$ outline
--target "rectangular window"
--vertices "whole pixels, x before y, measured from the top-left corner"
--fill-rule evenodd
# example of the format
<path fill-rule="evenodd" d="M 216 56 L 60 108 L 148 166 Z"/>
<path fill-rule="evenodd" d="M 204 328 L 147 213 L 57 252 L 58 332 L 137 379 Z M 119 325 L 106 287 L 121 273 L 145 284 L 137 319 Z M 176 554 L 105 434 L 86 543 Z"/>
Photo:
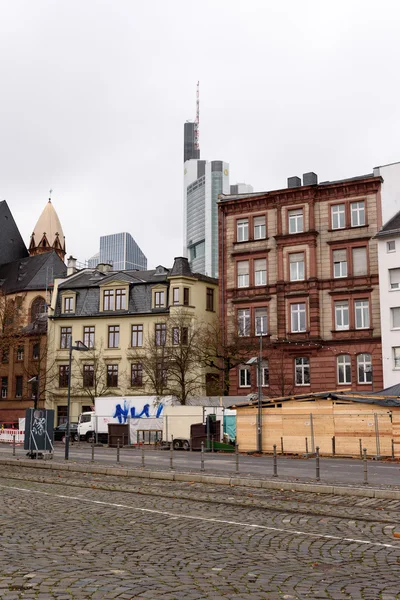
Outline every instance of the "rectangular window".
<path fill-rule="evenodd" d="M 304 251 L 299 253 L 294 253 L 289 255 L 290 273 L 290 281 L 296 281 L 305 279 L 305 270 Z"/>
<path fill-rule="evenodd" d="M 116 310 L 126 310 L 126 290 L 124 289 L 116 289 L 116 297 L 115 295 L 116 303 Z"/>
<path fill-rule="evenodd" d="M 303 216 L 303 209 L 288 210 L 288 215 L 289 233 L 292 234 L 299 233 L 304 231 Z"/>
<path fill-rule="evenodd" d="M 391 240 L 386 243 L 387 252 L 389 253 L 394 252 L 396 251 L 395 246 L 395 240 Z"/>
<path fill-rule="evenodd" d="M 351 384 L 351 360 L 350 355 L 345 354 L 337 356 L 337 380 L 339 384 Z"/>
<path fill-rule="evenodd" d="M 179 331 L 179 327 L 173 327 L 172 330 L 172 341 L 173 345 L 179 345 L 179 338 L 180 340 Z"/>
<path fill-rule="evenodd" d="M 264 387 L 269 386 L 269 372 L 268 361 L 262 361 L 261 366 L 261 386 Z M 259 369 L 257 364 L 256 370 L 257 376 L 256 378 L 257 382 L 257 387 L 259 384 Z"/>
<path fill-rule="evenodd" d="M 1 359 L 3 364 L 5 364 L 9 362 L 9 347 L 5 347 L 4 349 L 3 347 Z"/>
<path fill-rule="evenodd" d="M 342 249 L 338 250 L 334 250 L 332 254 L 333 258 L 333 274 L 334 278 L 340 278 L 347 277 L 348 270 L 347 267 L 347 253 L 346 249 Z"/>
<path fill-rule="evenodd" d="M 7 376 L 3 376 L 1 379 L 1 397 L 3 398 L 7 398 L 8 394 L 8 378 Z"/>
<path fill-rule="evenodd" d="M 60 365 L 59 368 L 59 387 L 62 388 L 67 388 L 68 386 L 68 380 L 69 366 L 67 365 Z"/>
<path fill-rule="evenodd" d="M 17 361 L 23 361 L 24 357 L 24 347 L 22 346 L 18 346 L 17 349 L 17 355 L 16 357 Z"/>
<path fill-rule="evenodd" d="M 237 286 L 240 287 L 248 287 L 249 285 L 249 262 L 248 260 L 246 261 L 238 261 L 237 264 Z"/>
<path fill-rule="evenodd" d="M 255 335 L 259 336 L 266 335 L 267 333 L 267 309 L 266 307 L 264 308 L 259 308 L 255 309 Z"/>
<path fill-rule="evenodd" d="M 131 366 L 131 386 L 134 387 L 139 387 L 143 385 L 143 372 L 142 363 L 138 362 L 137 363 L 133 363 Z"/>
<path fill-rule="evenodd" d="M 333 205 L 331 208 L 331 213 L 332 229 L 338 229 L 345 228 L 345 206 L 344 204 L 340 204 L 338 205 Z"/>
<path fill-rule="evenodd" d="M 183 289 L 184 294 L 183 295 L 183 302 L 184 306 L 189 306 L 189 288 L 185 287 Z"/>
<path fill-rule="evenodd" d="M 250 309 L 240 309 L 237 314 L 238 316 L 238 335 L 241 336 L 249 336 L 250 334 Z"/>
<path fill-rule="evenodd" d="M 93 326 L 84 326 L 83 331 L 83 342 L 86 346 L 87 347 L 93 349 L 95 346 L 95 327 Z"/>
<path fill-rule="evenodd" d="M 141 324 L 137 325 L 132 325 L 131 336 L 131 346 L 134 347 L 142 347 L 143 345 L 143 326 L 144 325 Z"/>
<path fill-rule="evenodd" d="M 70 345 L 70 342 L 72 334 L 72 328 L 70 327 L 61 327 L 60 345 L 60 349 L 68 349 Z"/>
<path fill-rule="evenodd" d="M 355 202 L 350 204 L 351 212 L 351 227 L 364 226 L 365 224 L 365 201 Z"/>
<path fill-rule="evenodd" d="M 83 367 L 83 387 L 90 388 L 94 386 L 94 365 L 92 364 L 84 364 Z"/>
<path fill-rule="evenodd" d="M 74 298 L 72 297 L 65 297 L 64 300 L 64 313 L 73 313 L 74 311 Z"/>
<path fill-rule="evenodd" d="M 173 303 L 174 305 L 178 305 L 179 303 L 179 288 L 173 288 Z"/>
<path fill-rule="evenodd" d="M 389 271 L 390 289 L 395 290 L 400 289 L 400 268 L 396 268 L 394 269 L 389 269 Z"/>
<path fill-rule="evenodd" d="M 250 387 L 251 385 L 251 375 L 250 368 L 246 366 L 244 366 L 239 368 L 239 387 Z"/>
<path fill-rule="evenodd" d="M 306 307 L 305 303 L 298 303 L 290 305 L 291 309 L 291 332 L 306 332 Z"/>
<path fill-rule="evenodd" d="M 349 330 L 349 305 L 348 301 L 336 301 L 335 304 L 335 330 Z"/>
<path fill-rule="evenodd" d="M 309 358 L 302 357 L 295 359 L 295 385 L 310 385 L 310 365 Z"/>
<path fill-rule="evenodd" d="M 103 295 L 103 310 L 105 311 L 109 311 L 114 310 L 114 290 L 104 290 Z"/>
<path fill-rule="evenodd" d="M 239 242 L 248 241 L 249 237 L 248 219 L 241 219 L 237 221 L 237 241 Z"/>
<path fill-rule="evenodd" d="M 265 215 L 263 216 L 259 216 L 254 218 L 253 222 L 254 228 L 254 240 L 263 239 L 267 238 L 266 237 L 266 219 Z"/>
<path fill-rule="evenodd" d="M 356 329 L 364 329 L 370 327 L 369 308 L 369 300 L 359 300 L 354 302 L 355 312 L 355 325 Z"/>
<path fill-rule="evenodd" d="M 38 360 L 40 355 L 40 343 L 34 343 L 32 349 L 32 359 L 34 360 Z"/>
<path fill-rule="evenodd" d="M 166 343 L 166 324 L 164 323 L 156 323 L 155 326 L 155 342 L 157 346 L 164 346 Z"/>
<path fill-rule="evenodd" d="M 400 307 L 394 307 L 390 309 L 391 311 L 391 325 L 392 329 L 396 329 L 400 328 Z"/>
<path fill-rule="evenodd" d="M 206 310 L 209 311 L 214 311 L 214 289 L 210 288 L 207 288 L 206 295 Z"/>
<path fill-rule="evenodd" d="M 367 250 L 365 246 L 360 248 L 353 248 L 352 251 L 353 275 L 355 276 L 360 275 L 367 275 Z"/>
<path fill-rule="evenodd" d="M 183 345 L 183 346 L 188 344 L 188 328 L 186 327 L 173 327 L 172 330 L 172 341 L 173 345 L 179 345 L 179 344 Z"/>
<path fill-rule="evenodd" d="M 120 329 L 119 325 L 114 325 L 116 326 L 109 326 L 108 329 L 108 348 L 118 348 L 119 346 L 119 341 Z"/>
<path fill-rule="evenodd" d="M 154 299 L 155 303 L 154 304 L 155 308 L 161 308 L 165 306 L 165 292 L 163 291 L 156 291 L 154 295 Z"/>
<path fill-rule="evenodd" d="M 363 384 L 368 383 L 372 383 L 372 363 L 370 354 L 365 353 L 357 356 L 358 383 Z"/>
<path fill-rule="evenodd" d="M 118 365 L 114 364 L 110 364 L 108 365 L 107 366 L 107 386 L 110 387 L 118 387 Z"/>
<path fill-rule="evenodd" d="M 400 369 L 400 347 L 394 347 L 392 348 L 393 354 L 393 369 Z"/>
<path fill-rule="evenodd" d="M 159 361 L 156 366 L 156 381 L 159 386 L 166 386 L 167 384 L 167 367 L 164 361 Z"/>
<path fill-rule="evenodd" d="M 266 285 L 267 281 L 267 271 L 266 258 L 262 259 L 258 259 L 254 260 L 254 282 L 255 286 L 261 286 Z"/>
<path fill-rule="evenodd" d="M 15 381 L 15 397 L 17 398 L 21 398 L 23 393 L 23 377 L 21 376 L 16 376 Z"/>

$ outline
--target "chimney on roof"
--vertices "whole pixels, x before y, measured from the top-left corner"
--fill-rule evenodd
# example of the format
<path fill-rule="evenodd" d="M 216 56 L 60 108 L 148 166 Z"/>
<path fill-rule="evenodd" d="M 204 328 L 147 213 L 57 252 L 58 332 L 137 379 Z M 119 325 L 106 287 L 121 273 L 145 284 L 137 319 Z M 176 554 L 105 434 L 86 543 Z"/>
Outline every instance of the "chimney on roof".
<path fill-rule="evenodd" d="M 318 175 L 313 172 L 309 172 L 304 174 L 303 175 L 303 185 L 306 186 L 313 185 L 317 185 L 318 183 Z"/>
<path fill-rule="evenodd" d="M 293 188 L 300 187 L 301 185 L 301 180 L 300 178 L 296 176 L 292 176 L 287 179 L 287 182 L 288 188 Z"/>
<path fill-rule="evenodd" d="M 78 260 L 71 255 L 69 256 L 67 260 L 67 276 L 68 276 L 72 275 L 78 271 L 76 264 Z"/>
<path fill-rule="evenodd" d="M 99 263 L 96 268 L 98 271 L 105 274 L 110 272 L 112 269 L 112 265 L 108 263 Z"/>

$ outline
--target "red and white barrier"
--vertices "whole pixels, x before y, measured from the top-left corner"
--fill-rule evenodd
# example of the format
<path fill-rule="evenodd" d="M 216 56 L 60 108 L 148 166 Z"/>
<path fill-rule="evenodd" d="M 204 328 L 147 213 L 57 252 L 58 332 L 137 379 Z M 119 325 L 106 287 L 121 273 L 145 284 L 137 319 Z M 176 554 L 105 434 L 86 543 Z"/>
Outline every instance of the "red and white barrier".
<path fill-rule="evenodd" d="M 0 429 L 0 442 L 4 442 L 8 443 L 13 442 L 13 437 L 15 434 L 15 442 L 18 443 L 22 443 L 24 442 L 24 438 L 25 432 L 22 430 L 14 429 L 10 429 L 6 428 L 8 429 Z"/>

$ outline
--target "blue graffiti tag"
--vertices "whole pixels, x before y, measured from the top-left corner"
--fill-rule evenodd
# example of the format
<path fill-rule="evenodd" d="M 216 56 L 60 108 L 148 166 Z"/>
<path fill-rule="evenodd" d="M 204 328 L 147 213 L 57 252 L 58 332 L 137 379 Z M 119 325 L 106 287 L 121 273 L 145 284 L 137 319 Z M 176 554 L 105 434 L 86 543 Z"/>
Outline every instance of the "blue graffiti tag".
<path fill-rule="evenodd" d="M 145 404 L 143 408 L 139 414 L 136 414 L 136 407 L 133 406 L 129 408 L 126 400 L 124 400 L 123 408 L 120 404 L 116 404 L 114 413 L 113 418 L 117 418 L 119 423 L 121 424 L 126 422 L 129 416 L 132 418 L 151 418 L 150 411 L 150 404 Z M 164 406 L 160 403 L 157 409 L 156 414 L 156 418 L 160 418 Z"/>

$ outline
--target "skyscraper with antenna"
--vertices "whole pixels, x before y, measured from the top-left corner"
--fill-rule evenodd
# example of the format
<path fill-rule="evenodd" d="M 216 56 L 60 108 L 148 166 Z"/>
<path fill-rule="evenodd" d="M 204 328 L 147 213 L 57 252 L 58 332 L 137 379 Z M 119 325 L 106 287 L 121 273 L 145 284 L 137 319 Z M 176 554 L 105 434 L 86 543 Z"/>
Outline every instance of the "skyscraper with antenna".
<path fill-rule="evenodd" d="M 199 107 L 199 82 L 197 82 L 196 97 L 196 117 L 194 121 L 189 121 L 185 122 L 184 127 L 184 162 L 193 159 L 200 159 L 199 132 L 199 116 L 200 112 Z"/>

